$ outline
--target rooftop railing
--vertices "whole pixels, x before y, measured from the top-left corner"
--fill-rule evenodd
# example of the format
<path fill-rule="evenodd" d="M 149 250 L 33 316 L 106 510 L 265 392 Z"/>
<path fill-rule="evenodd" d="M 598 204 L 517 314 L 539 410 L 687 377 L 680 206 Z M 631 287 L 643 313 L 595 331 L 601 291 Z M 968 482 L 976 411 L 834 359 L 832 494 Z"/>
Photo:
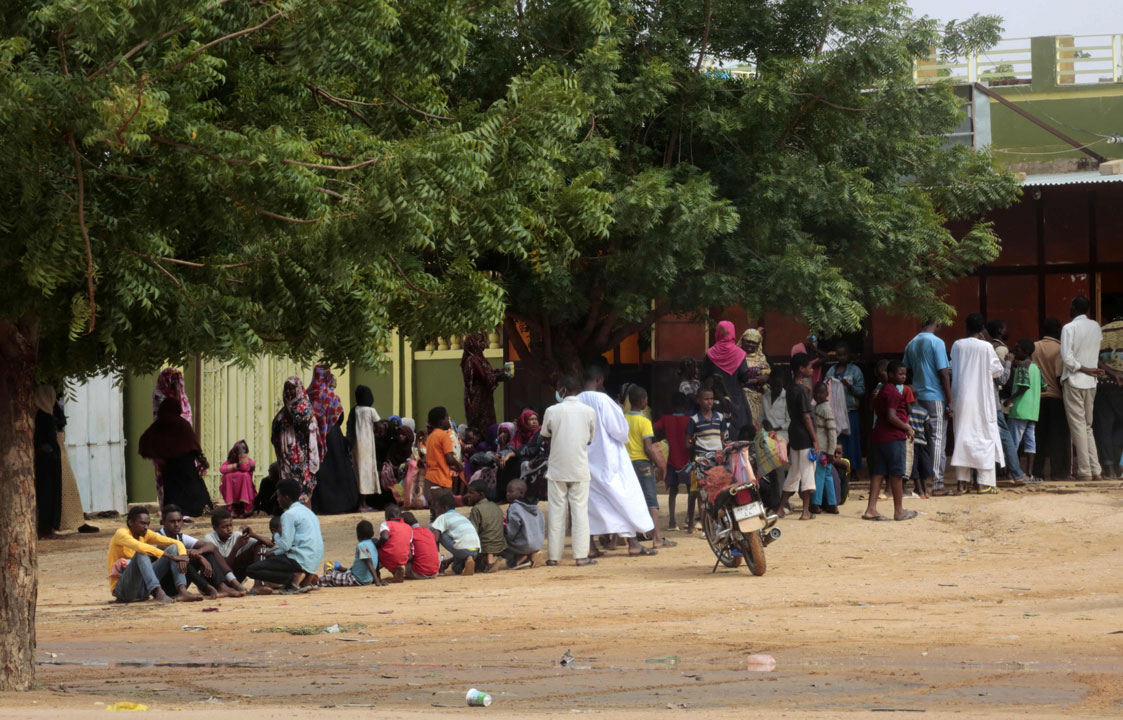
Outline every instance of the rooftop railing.
<path fill-rule="evenodd" d="M 991 85 L 1072 85 L 1123 82 L 1123 34 L 1073 35 L 1038 38 L 1010 38 L 1001 40 L 995 47 L 960 57 L 932 56 L 915 62 L 914 77 L 919 84 L 929 84 L 949 80 L 956 83 L 986 82 Z"/>

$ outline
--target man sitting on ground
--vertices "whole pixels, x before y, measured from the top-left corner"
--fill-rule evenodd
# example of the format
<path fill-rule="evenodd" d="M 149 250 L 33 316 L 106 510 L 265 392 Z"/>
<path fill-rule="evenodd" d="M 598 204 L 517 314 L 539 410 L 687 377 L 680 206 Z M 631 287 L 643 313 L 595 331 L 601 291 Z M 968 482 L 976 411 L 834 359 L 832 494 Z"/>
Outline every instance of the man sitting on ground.
<path fill-rule="evenodd" d="M 324 550 L 323 540 L 318 519 L 310 509 L 299 501 L 301 490 L 299 483 L 289 477 L 277 482 L 276 496 L 283 513 L 281 517 L 281 531 L 275 538 L 274 554 L 248 567 L 248 576 L 256 581 L 280 584 L 284 593 L 304 592 L 312 586 L 301 586 L 305 580 L 313 578 L 322 561 Z M 255 583 L 254 594 L 260 591 Z"/>
<path fill-rule="evenodd" d="M 194 583 L 201 593 L 213 599 L 217 597 L 242 597 L 246 591 L 237 580 L 215 546 L 208 542 L 183 533 L 184 515 L 178 506 L 170 504 L 164 506 L 161 516 L 162 526 L 159 531 L 161 535 L 179 540 L 187 550 L 187 554 L 190 560 L 185 575 L 188 581 Z M 166 578 L 165 583 L 171 584 Z"/>
<path fill-rule="evenodd" d="M 233 574 L 238 585 L 246 579 L 249 566 L 263 557 L 263 549 L 272 543 L 258 536 L 251 528 L 247 527 L 240 531 L 235 531 L 231 511 L 226 508 L 217 508 L 211 518 L 212 530 L 202 539 L 215 547 Z M 237 589 L 236 585 L 229 583 Z"/>
<path fill-rule="evenodd" d="M 110 589 L 118 601 L 124 603 L 146 600 L 150 596 L 163 603 L 203 600 L 201 596 L 187 591 L 185 574 L 188 560 L 186 549 L 180 541 L 163 536 L 149 529 L 150 515 L 144 506 L 134 506 L 128 513 L 125 527 L 119 528 L 111 539 L 107 555 Z M 175 597 L 169 597 L 161 587 L 161 579 L 169 574 L 176 589 Z"/>

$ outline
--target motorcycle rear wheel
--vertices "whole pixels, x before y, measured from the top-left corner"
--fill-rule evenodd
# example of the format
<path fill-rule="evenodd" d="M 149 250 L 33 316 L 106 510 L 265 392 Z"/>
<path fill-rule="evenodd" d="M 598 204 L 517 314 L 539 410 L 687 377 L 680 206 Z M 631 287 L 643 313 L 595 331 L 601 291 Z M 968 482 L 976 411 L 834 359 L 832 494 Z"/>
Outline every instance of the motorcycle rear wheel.
<path fill-rule="evenodd" d="M 738 564 L 738 559 L 731 553 L 732 545 L 728 538 L 724 541 L 715 540 L 720 526 L 711 514 L 708 506 L 704 504 L 701 509 L 703 532 L 712 551 L 724 567 L 735 568 Z"/>
<path fill-rule="evenodd" d="M 758 576 L 765 574 L 767 567 L 763 543 L 758 532 L 754 531 L 747 533 L 738 533 L 740 550 L 744 555 L 749 568 L 753 575 Z"/>

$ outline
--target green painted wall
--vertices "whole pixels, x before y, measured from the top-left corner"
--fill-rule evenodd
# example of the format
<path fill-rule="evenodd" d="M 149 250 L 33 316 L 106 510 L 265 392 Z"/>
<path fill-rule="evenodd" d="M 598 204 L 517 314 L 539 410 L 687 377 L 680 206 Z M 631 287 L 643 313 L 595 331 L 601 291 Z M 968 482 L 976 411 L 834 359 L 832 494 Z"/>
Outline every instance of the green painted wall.
<path fill-rule="evenodd" d="M 156 503 L 156 497 L 154 467 L 151 462 L 140 457 L 138 450 L 140 436 L 152 422 L 152 395 L 159 372 L 148 374 L 126 373 L 123 388 L 123 407 L 124 421 L 127 500 L 131 503 Z M 190 399 L 195 397 L 195 373 L 192 367 L 184 373 L 186 390 Z"/>
<path fill-rule="evenodd" d="M 460 424 L 466 419 L 463 400 L 464 391 L 459 359 L 441 359 L 415 362 L 413 366 L 414 383 L 413 388 L 414 416 L 419 427 L 424 426 L 429 410 L 440 405 L 446 406 L 451 417 Z M 501 382 L 494 395 L 497 419 L 503 420 L 504 394 L 504 386 Z M 488 359 L 493 368 L 502 368 L 502 359 Z"/>
<path fill-rule="evenodd" d="M 350 387 L 352 406 L 354 402 L 354 391 L 360 385 L 366 385 L 371 389 L 374 395 L 374 405 L 380 416 L 385 417 L 394 414 L 400 414 L 401 408 L 393 408 L 393 387 L 394 377 L 388 372 L 381 372 L 364 368 L 351 367 Z"/>
<path fill-rule="evenodd" d="M 1097 143 L 1090 149 L 1110 159 L 1123 158 L 1123 144 L 1110 144 L 1100 141 L 1103 135 L 1123 134 L 1123 95 L 1118 96 L 1076 97 L 1060 99 L 1028 100 L 1018 103 L 1020 107 L 1082 144 Z M 1003 164 L 1015 162 L 1036 162 L 1059 159 L 1089 157 L 1010 109 L 992 101 L 991 110 L 992 139 L 996 159 Z M 1048 153 L 1066 151 L 1055 155 L 1022 155 L 1018 151 L 1029 153 Z M 1006 92 L 1002 92 L 1005 97 L 1016 98 Z"/>

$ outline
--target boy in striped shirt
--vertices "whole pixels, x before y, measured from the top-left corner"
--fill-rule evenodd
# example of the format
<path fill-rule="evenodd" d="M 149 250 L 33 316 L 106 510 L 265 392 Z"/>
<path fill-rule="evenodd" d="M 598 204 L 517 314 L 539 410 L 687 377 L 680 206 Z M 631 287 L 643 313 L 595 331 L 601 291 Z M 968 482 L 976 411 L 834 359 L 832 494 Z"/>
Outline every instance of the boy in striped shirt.
<path fill-rule="evenodd" d="M 699 412 L 690 417 L 686 432 L 691 459 L 701 453 L 715 451 L 720 451 L 726 441 L 728 431 L 727 422 L 722 413 L 714 409 L 714 392 L 712 388 L 704 386 L 699 391 L 697 396 L 698 400 Z M 694 525 L 695 509 L 698 501 L 696 473 L 691 479 L 689 489 L 686 527 L 688 532 L 702 527 Z"/>

